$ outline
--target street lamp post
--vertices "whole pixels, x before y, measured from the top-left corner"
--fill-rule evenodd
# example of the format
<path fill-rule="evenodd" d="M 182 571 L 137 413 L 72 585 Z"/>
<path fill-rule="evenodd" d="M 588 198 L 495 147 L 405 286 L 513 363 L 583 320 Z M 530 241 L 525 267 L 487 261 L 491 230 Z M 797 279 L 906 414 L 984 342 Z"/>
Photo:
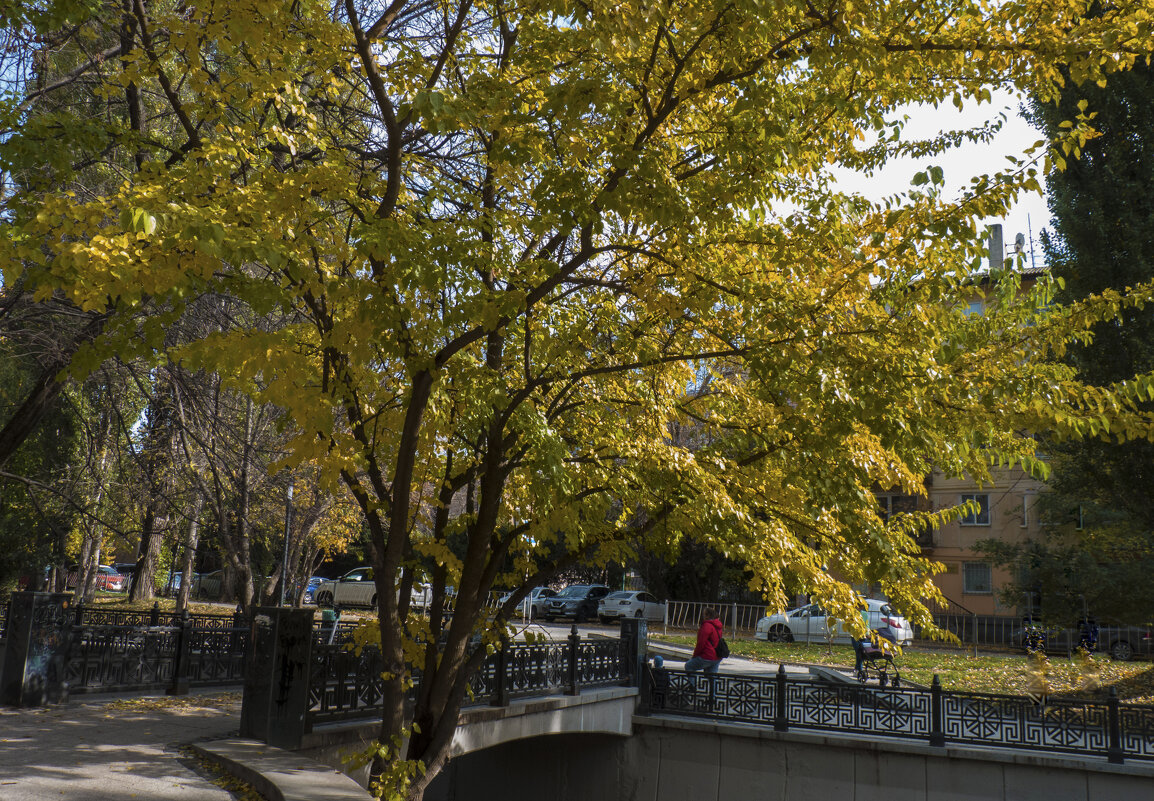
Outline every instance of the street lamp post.
<path fill-rule="evenodd" d="M 293 508 L 292 506 L 293 490 L 294 486 L 292 477 L 290 480 L 287 491 L 284 545 L 281 576 L 281 589 L 280 606 L 286 606 L 288 568 L 290 538 Z"/>

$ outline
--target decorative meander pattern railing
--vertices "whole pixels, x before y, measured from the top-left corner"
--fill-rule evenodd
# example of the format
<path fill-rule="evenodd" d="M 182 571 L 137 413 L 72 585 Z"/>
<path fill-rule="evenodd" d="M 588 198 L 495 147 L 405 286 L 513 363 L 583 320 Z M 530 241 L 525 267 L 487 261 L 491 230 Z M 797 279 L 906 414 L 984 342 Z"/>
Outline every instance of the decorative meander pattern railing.
<path fill-rule="evenodd" d="M 540 643 L 511 643 L 489 655 L 470 679 L 470 698 L 465 704 L 507 705 L 511 698 L 565 693 L 576 694 L 581 688 L 619 684 L 628 674 L 628 655 L 622 640 L 581 640 L 574 632 L 565 641 Z M 379 715 L 383 689 L 380 651 L 371 645 L 357 651 L 350 643 L 323 644 L 314 639 L 311 648 L 308 709 L 306 715 L 306 729 L 326 723 L 363 719 Z M 414 682 L 420 682 L 420 674 L 415 673 Z"/>
<path fill-rule="evenodd" d="M 645 708 L 652 713 L 687 715 L 772 726 L 777 730 L 801 729 L 917 739 L 936 746 L 956 744 L 1099 756 L 1118 763 L 1126 759 L 1154 759 L 1154 706 L 1122 705 L 1113 693 L 1105 702 L 945 691 L 935 678 L 934 687 L 896 689 L 789 678 L 783 669 L 774 677 L 727 674 L 712 675 L 660 670 L 646 671 L 642 698 Z"/>
<path fill-rule="evenodd" d="M 240 612 L 229 614 L 185 614 L 181 612 L 159 610 L 159 605 L 155 603 L 151 610 L 144 611 L 124 610 L 110 610 L 77 603 L 73 608 L 76 625 L 104 625 L 138 627 L 178 627 L 186 623 L 198 629 L 228 630 L 247 626 L 247 618 Z"/>

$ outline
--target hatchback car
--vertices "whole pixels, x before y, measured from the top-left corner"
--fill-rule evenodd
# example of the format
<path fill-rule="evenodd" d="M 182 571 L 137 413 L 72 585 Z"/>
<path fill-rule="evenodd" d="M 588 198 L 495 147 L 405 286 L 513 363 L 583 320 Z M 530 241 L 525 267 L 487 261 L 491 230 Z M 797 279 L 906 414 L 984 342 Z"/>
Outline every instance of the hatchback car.
<path fill-rule="evenodd" d="M 659 622 L 665 620 L 666 605 L 648 592 L 642 591 L 618 591 L 610 594 L 601 600 L 598 607 L 598 618 L 603 623 L 608 623 L 626 618 L 641 618 Z"/>
<path fill-rule="evenodd" d="M 577 623 L 596 617 L 598 610 L 598 602 L 611 592 L 605 585 L 570 585 L 546 602 L 544 617 L 547 622 L 559 618 L 571 618 Z"/>
<path fill-rule="evenodd" d="M 758 621 L 755 631 L 755 637 L 760 640 L 787 642 L 799 641 L 810 642 L 832 642 L 850 643 L 850 636 L 840 621 L 829 631 L 828 615 L 824 609 L 815 603 L 794 610 L 765 617 Z M 910 645 L 913 638 L 913 630 L 909 623 L 884 600 L 865 599 L 869 615 L 869 626 L 871 630 L 883 630 L 902 646 Z"/>

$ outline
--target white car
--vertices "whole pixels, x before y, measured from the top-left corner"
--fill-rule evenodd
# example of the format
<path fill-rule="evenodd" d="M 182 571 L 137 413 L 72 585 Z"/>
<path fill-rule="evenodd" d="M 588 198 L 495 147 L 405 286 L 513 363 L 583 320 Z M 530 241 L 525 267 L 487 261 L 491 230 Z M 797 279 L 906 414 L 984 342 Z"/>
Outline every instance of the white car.
<path fill-rule="evenodd" d="M 643 591 L 617 591 L 600 600 L 598 608 L 598 618 L 603 623 L 607 623 L 624 618 L 642 618 L 652 621 L 660 622 L 665 620 L 666 612 L 666 606 L 664 602 L 660 602 L 650 593 Z"/>
<path fill-rule="evenodd" d="M 320 607 L 362 607 L 375 608 L 377 604 L 377 594 L 372 567 L 364 566 L 350 571 L 336 580 L 327 580 L 318 585 L 314 592 L 315 603 Z M 416 609 L 425 609 L 431 604 L 432 592 L 430 586 L 415 582 L 411 591 L 410 607 Z"/>
<path fill-rule="evenodd" d="M 765 617 L 758 621 L 755 631 L 755 637 L 760 640 L 784 642 L 800 641 L 805 642 L 829 642 L 828 618 L 825 610 L 815 603 L 794 610 Z M 869 614 L 870 630 L 886 630 L 898 644 L 904 647 L 912 642 L 913 630 L 909 623 L 883 600 L 865 599 Z M 849 643 L 850 637 L 840 620 L 834 628 L 832 642 Z"/>
<path fill-rule="evenodd" d="M 338 579 L 323 581 L 313 592 L 318 607 L 348 607 L 352 606 L 367 607 L 376 607 L 376 585 L 373 579 L 373 567 L 357 567 Z"/>

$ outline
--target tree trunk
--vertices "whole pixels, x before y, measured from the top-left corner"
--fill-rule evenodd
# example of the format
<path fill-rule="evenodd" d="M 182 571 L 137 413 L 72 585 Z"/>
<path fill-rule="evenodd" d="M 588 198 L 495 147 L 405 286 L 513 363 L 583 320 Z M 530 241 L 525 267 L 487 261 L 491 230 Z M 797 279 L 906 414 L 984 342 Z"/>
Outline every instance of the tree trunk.
<path fill-rule="evenodd" d="M 184 556 L 181 568 L 181 583 L 177 599 L 176 608 L 177 612 L 185 610 L 188 606 L 193 580 L 193 570 L 197 548 L 199 543 L 199 519 L 206 501 L 199 489 L 195 491 L 192 511 L 186 538 Z"/>

